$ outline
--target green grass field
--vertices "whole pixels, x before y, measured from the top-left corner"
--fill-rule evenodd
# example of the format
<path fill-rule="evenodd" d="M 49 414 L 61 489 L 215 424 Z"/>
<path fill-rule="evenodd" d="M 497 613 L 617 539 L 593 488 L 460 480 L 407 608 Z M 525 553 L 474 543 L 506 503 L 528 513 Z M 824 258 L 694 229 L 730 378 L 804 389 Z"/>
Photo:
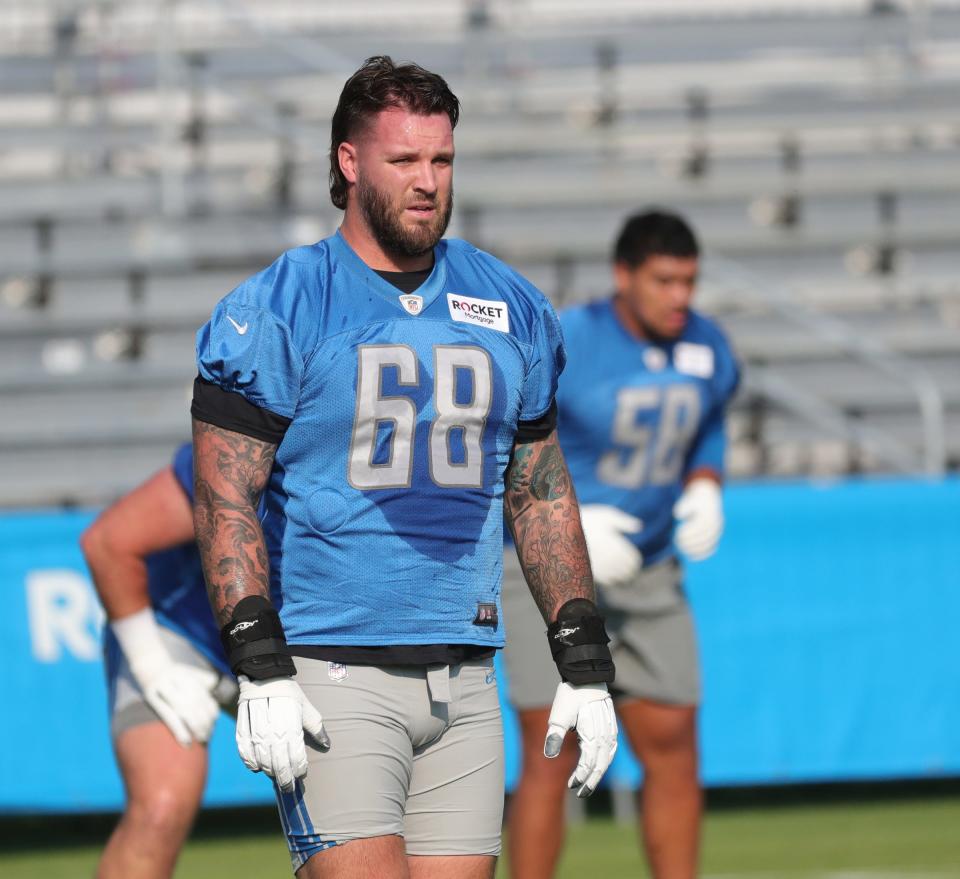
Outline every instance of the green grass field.
<path fill-rule="evenodd" d="M 960 879 L 960 794 L 956 790 L 929 797 L 896 796 L 854 801 L 834 798 L 812 802 L 769 799 L 749 804 L 726 803 L 708 810 L 704 842 L 703 871 L 705 877 L 767 879 L 895 879 Z M 270 810 L 257 810 L 204 820 L 183 855 L 176 876 L 180 879 L 261 879 L 289 876 L 289 862 Z M 0 822 L 0 877 L 10 879 L 73 879 L 92 875 L 101 842 L 110 829 L 105 819 L 59 819 L 55 822 L 41 820 Z M 613 879 L 643 876 L 632 828 L 605 817 L 592 817 L 572 830 L 560 874 L 561 879 Z M 498 878 L 507 876 L 502 863 Z"/>

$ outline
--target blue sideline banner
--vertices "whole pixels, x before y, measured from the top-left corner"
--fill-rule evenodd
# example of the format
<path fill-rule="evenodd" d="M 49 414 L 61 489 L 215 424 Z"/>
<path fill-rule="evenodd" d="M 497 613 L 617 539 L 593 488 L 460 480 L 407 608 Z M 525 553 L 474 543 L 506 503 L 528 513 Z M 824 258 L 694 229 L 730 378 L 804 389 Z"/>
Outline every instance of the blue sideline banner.
<path fill-rule="evenodd" d="M 5 681 L 9 712 L 3 720 L 9 731 L 14 724 L 24 734 L 8 740 L 9 747 L 0 750 L 0 812 L 46 812 L 118 810 L 123 804 L 123 790 L 110 745 L 100 632 L 104 615 L 91 583 L 78 546 L 79 535 L 94 516 L 82 513 L 41 512 L 28 515 L 0 516 L 0 581 L 6 613 L 0 618 L 0 638 L 13 657 L 12 672 Z M 232 720 L 221 716 L 212 742 L 206 804 L 233 805 L 273 801 L 269 780 L 245 770 L 235 750 Z"/>
<path fill-rule="evenodd" d="M 705 689 L 702 724 L 703 772 L 707 784 L 739 784 L 960 775 L 960 662 L 955 635 L 960 615 L 960 479 L 939 482 L 870 480 L 821 485 L 811 484 L 732 486 L 728 493 L 726 533 L 719 554 L 701 565 L 689 565 L 689 588 L 701 639 Z"/>
<path fill-rule="evenodd" d="M 817 485 L 806 483 L 733 485 L 726 493 L 727 530 L 717 557 L 688 568 L 687 585 L 697 620 L 704 671 L 704 701 L 702 717 L 703 777 L 708 785 L 785 783 L 830 780 L 960 775 L 960 665 L 953 639 L 960 615 L 960 479 L 939 482 L 874 480 Z M 0 516 L 0 587 L 5 598 L 0 634 L 12 660 L 6 683 L 10 711 L 4 722 L 20 729 L 16 747 L 0 750 L 0 812 L 117 810 L 122 804 L 122 790 L 110 747 L 100 649 L 101 612 L 76 543 L 91 516 L 87 513 L 40 512 Z M 211 746 L 211 768 L 206 800 L 211 806 L 272 801 L 270 782 L 245 770 L 236 755 L 231 722 L 221 719 Z M 640 770 L 623 745 L 608 779 L 614 785 L 634 786 Z M 506 711 L 508 787 L 514 785 L 520 768 L 515 718 Z"/>

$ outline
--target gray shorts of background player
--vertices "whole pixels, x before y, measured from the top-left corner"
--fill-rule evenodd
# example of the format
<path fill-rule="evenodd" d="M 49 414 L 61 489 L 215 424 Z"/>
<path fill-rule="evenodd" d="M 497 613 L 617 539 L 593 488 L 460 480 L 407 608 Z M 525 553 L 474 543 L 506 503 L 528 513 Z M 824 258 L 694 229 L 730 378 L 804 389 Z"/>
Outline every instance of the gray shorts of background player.
<path fill-rule="evenodd" d="M 633 581 L 620 587 L 598 589 L 598 603 L 605 617 L 612 655 L 616 666 L 616 679 L 610 690 L 616 700 L 643 699 L 671 705 L 697 705 L 702 698 L 696 637 L 691 611 L 682 587 L 682 567 L 676 559 L 671 558 L 642 569 Z M 510 703 L 519 710 L 549 707 L 560 679 L 544 635 L 546 625 L 531 596 L 514 549 L 505 550 L 502 603 L 506 633 L 504 656 Z"/>
<path fill-rule="evenodd" d="M 133 676 L 126 658 L 121 649 L 105 651 L 105 661 L 111 734 L 115 741 L 123 732 L 136 726 L 151 722 L 161 722 L 159 716 L 147 703 L 139 686 Z M 185 636 L 160 625 L 160 636 L 174 661 L 210 671 L 219 676 L 213 692 L 214 697 L 224 711 L 232 716 L 236 717 L 238 686 L 234 676 L 220 672 Z"/>
<path fill-rule="evenodd" d="M 307 697 L 321 711 L 331 744 L 326 753 L 308 747 L 309 771 L 291 794 L 277 793 L 279 810 L 295 871 L 318 851 L 356 839 L 390 835 L 404 836 L 407 855 L 499 855 L 504 789 L 503 732 L 492 657 L 450 666 L 385 666 L 347 665 L 297 656 L 297 680 Z"/>

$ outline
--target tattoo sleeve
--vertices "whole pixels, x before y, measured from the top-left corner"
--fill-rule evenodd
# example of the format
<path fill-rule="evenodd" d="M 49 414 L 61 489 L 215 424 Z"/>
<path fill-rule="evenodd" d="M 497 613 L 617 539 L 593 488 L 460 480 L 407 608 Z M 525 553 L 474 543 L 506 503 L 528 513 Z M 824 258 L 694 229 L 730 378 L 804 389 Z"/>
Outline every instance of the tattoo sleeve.
<path fill-rule="evenodd" d="M 227 624 L 238 601 L 247 596 L 260 595 L 269 600 L 269 563 L 257 507 L 273 466 L 276 445 L 193 419 L 194 472 L 194 527 L 210 602 L 219 625 Z"/>
<path fill-rule="evenodd" d="M 505 479 L 504 505 L 506 520 L 512 532 L 523 571 L 534 598 L 545 620 L 552 623 L 561 606 L 571 599 L 580 598 L 596 600 L 586 545 L 581 526 L 579 508 L 570 476 L 557 439 L 556 431 L 552 431 L 546 439 L 515 444 Z"/>

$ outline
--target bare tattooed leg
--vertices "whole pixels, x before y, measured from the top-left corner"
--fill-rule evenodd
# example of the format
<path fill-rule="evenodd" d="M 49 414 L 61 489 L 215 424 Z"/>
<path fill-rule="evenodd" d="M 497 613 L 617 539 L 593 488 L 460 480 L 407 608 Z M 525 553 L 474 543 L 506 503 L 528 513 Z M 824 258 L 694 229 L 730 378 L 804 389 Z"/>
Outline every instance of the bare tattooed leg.
<path fill-rule="evenodd" d="M 504 504 L 507 521 L 513 534 L 522 568 L 536 603 L 547 622 L 553 621 L 560 607 L 572 598 L 596 599 L 585 541 L 583 536 L 577 500 L 555 430 L 545 440 L 515 444 L 512 458 L 506 474 Z"/>
<path fill-rule="evenodd" d="M 206 423 L 195 419 L 193 423 L 194 463 L 194 526 L 211 605 L 221 627 L 229 620 L 237 603 L 247 595 L 260 595 L 269 598 L 269 563 L 257 510 L 260 497 L 267 483 L 273 464 L 276 445 Z"/>

